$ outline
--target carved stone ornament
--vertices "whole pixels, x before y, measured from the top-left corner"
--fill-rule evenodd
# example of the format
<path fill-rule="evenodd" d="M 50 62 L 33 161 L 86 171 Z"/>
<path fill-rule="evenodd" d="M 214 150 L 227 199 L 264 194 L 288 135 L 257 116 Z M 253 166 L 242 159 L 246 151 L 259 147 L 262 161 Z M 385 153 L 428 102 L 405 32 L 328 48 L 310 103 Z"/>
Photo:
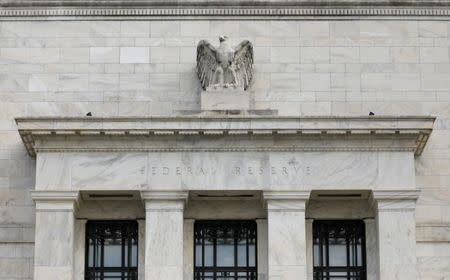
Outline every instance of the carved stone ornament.
<path fill-rule="evenodd" d="M 253 47 L 251 42 L 246 40 L 242 41 L 237 47 L 233 48 L 228 45 L 226 36 L 219 37 L 220 45 L 216 49 L 212 44 L 205 40 L 201 40 L 198 44 L 197 49 L 197 71 L 199 79 L 204 90 L 230 88 L 247 90 L 251 83 L 253 76 Z"/>

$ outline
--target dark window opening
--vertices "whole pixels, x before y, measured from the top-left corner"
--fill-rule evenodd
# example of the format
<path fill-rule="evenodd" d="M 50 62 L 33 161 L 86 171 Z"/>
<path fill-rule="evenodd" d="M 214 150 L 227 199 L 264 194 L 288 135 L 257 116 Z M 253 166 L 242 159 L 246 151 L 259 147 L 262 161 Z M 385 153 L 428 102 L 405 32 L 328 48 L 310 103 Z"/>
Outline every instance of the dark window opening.
<path fill-rule="evenodd" d="M 365 236 L 365 226 L 363 221 L 357 220 L 350 220 L 328 221 L 318 220 L 313 222 L 313 250 L 314 280 L 337 280 L 341 279 L 354 280 L 366 280 L 366 259 Z"/>
<path fill-rule="evenodd" d="M 195 280 L 257 280 L 257 226 L 255 221 L 198 221 L 195 223 L 194 236 L 195 241 L 194 256 L 195 261 L 194 276 Z"/>
<path fill-rule="evenodd" d="M 137 272 L 138 262 L 138 225 L 136 221 L 88 221 L 86 225 L 86 257 L 85 280 L 138 280 Z"/>

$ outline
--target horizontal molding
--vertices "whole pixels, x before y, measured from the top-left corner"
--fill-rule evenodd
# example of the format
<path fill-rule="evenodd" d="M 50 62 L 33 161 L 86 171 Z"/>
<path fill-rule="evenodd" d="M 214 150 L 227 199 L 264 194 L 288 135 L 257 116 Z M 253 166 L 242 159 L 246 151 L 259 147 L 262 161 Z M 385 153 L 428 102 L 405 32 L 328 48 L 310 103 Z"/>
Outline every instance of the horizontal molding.
<path fill-rule="evenodd" d="M 402 7 L 437 7 L 450 6 L 450 0 L 329 0 L 325 1 L 309 0 L 217 0 L 0 0 L 0 7 L 103 7 L 107 6 L 124 7 L 143 7 L 147 6 L 151 7 L 158 6 L 174 7 L 187 6 L 219 6 L 224 7 L 231 6 L 256 7 L 279 6 L 297 6 L 320 7 L 349 7 L 372 6 L 379 7 L 379 6 Z"/>
<path fill-rule="evenodd" d="M 121 0 L 100 1 L 86 0 L 0 0 L 0 20 L 7 20 L 12 18 L 71 19 L 80 17 L 84 19 L 115 18 L 127 17 L 132 18 L 194 18 L 239 17 L 262 18 L 285 17 L 399 17 L 445 17 L 450 16 L 450 0 L 430 0 L 426 1 L 402 0 L 393 1 L 385 0 L 333 0 L 323 1 L 301 0 L 292 1 L 282 0 L 277 1 L 219 0 L 180 0 L 176 1 L 156 0 L 131 0 L 127 1 Z"/>
<path fill-rule="evenodd" d="M 16 119 L 20 135 L 29 154 L 34 157 L 38 152 L 206 152 L 287 151 L 410 151 L 420 156 L 432 131 L 435 118 L 418 116 L 402 117 L 365 116 L 361 117 L 300 117 L 222 116 L 207 116 L 142 117 L 74 118 L 20 118 Z M 219 139 L 231 139 L 231 142 L 218 142 Z M 204 144 L 191 145 L 205 140 Z"/>

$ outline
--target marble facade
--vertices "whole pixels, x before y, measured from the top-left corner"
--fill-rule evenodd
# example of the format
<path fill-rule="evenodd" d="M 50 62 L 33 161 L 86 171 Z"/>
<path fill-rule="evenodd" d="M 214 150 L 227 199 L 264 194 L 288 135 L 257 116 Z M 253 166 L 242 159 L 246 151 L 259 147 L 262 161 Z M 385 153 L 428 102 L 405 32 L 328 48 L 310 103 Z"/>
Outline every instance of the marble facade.
<path fill-rule="evenodd" d="M 193 280 L 193 234 L 195 221 L 202 219 L 255 219 L 258 226 L 258 280 L 312 279 L 312 224 L 315 219 L 362 219 L 366 225 L 367 275 L 369 280 L 413 279 L 430 280 L 450 280 L 450 113 L 450 1 L 390 0 L 373 1 L 331 0 L 324 3 L 299 0 L 248 1 L 236 0 L 123 1 L 61 0 L 2 0 L 0 4 L 0 280 L 84 279 L 86 221 L 96 219 L 137 219 L 139 226 L 139 279 L 176 279 Z M 254 80 L 246 92 L 204 94 L 195 73 L 197 43 L 203 39 L 216 42 L 219 35 L 228 35 L 232 46 L 249 39 L 254 47 Z M 126 195 L 123 199 L 98 199 L 93 194 Z M 171 229 L 163 236 L 156 226 Z M 168 249 L 156 256 L 154 251 Z M 94 117 L 83 117 L 90 111 Z"/>
<path fill-rule="evenodd" d="M 139 219 L 142 232 L 140 251 L 141 277 L 148 279 L 192 279 L 193 257 L 193 225 L 196 219 L 254 219 L 258 221 L 258 278 L 271 280 L 312 279 L 311 227 L 313 219 L 362 219 L 366 220 L 368 273 L 369 279 L 417 279 L 415 255 L 416 247 L 414 211 L 419 192 L 415 186 L 414 173 L 414 158 L 419 155 L 431 132 L 434 121 L 434 117 L 385 117 L 305 118 L 250 115 L 224 118 L 216 113 L 210 115 L 155 118 L 100 119 L 52 118 L 17 118 L 18 127 L 29 153 L 37 157 L 36 189 L 32 194 L 38 208 L 52 207 L 50 213 L 38 211 L 36 225 L 39 231 L 41 222 L 51 220 L 68 241 L 61 247 L 57 245 L 61 240 L 55 240 L 55 249 L 69 265 L 62 268 L 59 263 L 45 267 L 47 273 L 75 279 L 83 279 L 83 221 L 96 218 Z M 97 194 L 127 194 L 131 197 L 128 201 L 95 200 Z M 331 192 L 349 198 L 356 194 L 359 198 L 353 201 L 323 200 L 320 196 Z M 35 256 L 37 260 L 49 258 L 48 251 L 36 247 Z M 35 272 L 35 279 L 42 279 L 40 266 Z M 38 241 L 48 238 L 43 225 L 44 237 L 37 235 Z M 402 272 L 405 266 L 411 268 L 408 275 Z M 396 263 L 387 260 L 396 253 Z M 56 214 L 63 215 L 63 221 L 55 218 Z M 239 198 L 244 193 L 248 199 Z"/>

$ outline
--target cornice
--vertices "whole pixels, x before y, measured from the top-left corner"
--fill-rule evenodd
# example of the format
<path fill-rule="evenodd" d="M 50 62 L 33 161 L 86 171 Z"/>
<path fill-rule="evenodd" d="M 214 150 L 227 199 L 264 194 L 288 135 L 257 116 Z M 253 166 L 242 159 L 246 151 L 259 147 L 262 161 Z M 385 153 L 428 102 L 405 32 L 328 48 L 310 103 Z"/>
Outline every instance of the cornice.
<path fill-rule="evenodd" d="M 29 154 L 34 157 L 38 152 L 209 152 L 281 151 L 287 152 L 299 151 L 412 151 L 417 156 L 421 154 L 432 131 L 435 118 L 419 116 L 392 117 L 386 116 L 366 117 L 290 117 L 268 116 L 176 116 L 172 117 L 127 117 L 93 118 L 89 117 L 77 118 L 16 118 L 19 133 Z M 210 139 L 200 145 L 192 145 L 192 143 Z M 218 142 L 218 139 L 229 139 L 234 141 Z"/>
<path fill-rule="evenodd" d="M 0 0 L 0 20 L 6 20 L 14 18 L 21 19 L 50 19 L 54 18 L 65 19 L 81 18 L 86 19 L 111 18 L 123 18 L 123 17 L 140 19 L 145 18 L 205 18 L 228 17 L 234 18 L 239 17 L 263 18 L 286 17 L 414 17 L 443 17 L 450 16 L 450 0 L 330 0 L 324 1 L 302 0 L 280 0 L 276 1 L 260 0 L 179 0 L 175 1 L 167 0 L 100 0 L 96 1 L 92 0 Z"/>

